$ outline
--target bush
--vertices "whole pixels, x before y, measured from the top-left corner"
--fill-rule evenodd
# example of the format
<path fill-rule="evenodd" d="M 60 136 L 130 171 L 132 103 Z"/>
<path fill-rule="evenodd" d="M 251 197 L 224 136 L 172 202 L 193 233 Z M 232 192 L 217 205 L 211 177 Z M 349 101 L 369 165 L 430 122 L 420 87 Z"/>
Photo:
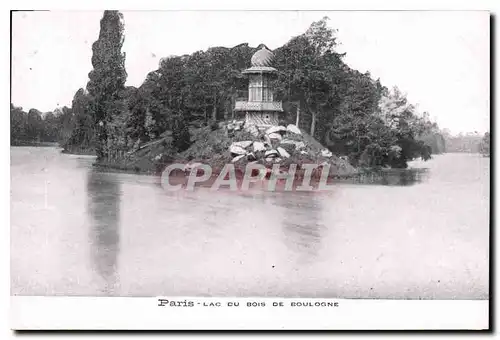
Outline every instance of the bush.
<path fill-rule="evenodd" d="M 210 126 L 210 130 L 213 131 L 217 130 L 219 128 L 219 124 L 215 121 L 212 121 L 209 126 Z"/>
<path fill-rule="evenodd" d="M 174 119 L 172 132 L 173 144 L 177 151 L 181 152 L 189 148 L 190 144 L 191 144 L 190 139 L 190 135 L 188 127 L 185 122 L 184 117 L 179 113 Z"/>
<path fill-rule="evenodd" d="M 290 155 L 292 155 L 298 152 L 295 145 L 290 143 L 283 143 L 285 144 L 280 144 L 279 146 L 286 150 Z"/>

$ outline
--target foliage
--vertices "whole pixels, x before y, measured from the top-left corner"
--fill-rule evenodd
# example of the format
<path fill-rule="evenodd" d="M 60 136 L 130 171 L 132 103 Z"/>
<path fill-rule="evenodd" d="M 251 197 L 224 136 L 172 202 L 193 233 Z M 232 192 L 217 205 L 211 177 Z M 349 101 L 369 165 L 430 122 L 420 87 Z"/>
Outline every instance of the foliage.
<path fill-rule="evenodd" d="M 70 108 L 64 107 L 51 112 L 42 113 L 36 109 L 30 109 L 27 114 L 21 107 L 17 107 L 11 103 L 10 106 L 10 123 L 11 145 L 19 145 L 28 143 L 55 142 L 64 143 L 70 136 L 74 128 L 74 117 Z"/>
<path fill-rule="evenodd" d="M 476 132 L 472 133 L 460 133 L 457 135 L 452 135 L 449 133 L 444 134 L 446 149 L 447 152 L 472 153 L 477 153 L 481 151 L 481 145 L 483 137 L 479 133 Z"/>
<path fill-rule="evenodd" d="M 91 98 L 91 109 L 93 121 L 97 136 L 96 145 L 96 151 L 98 158 L 107 158 L 111 156 L 115 156 L 117 151 L 122 151 L 123 146 L 127 144 L 124 139 L 125 121 L 124 117 L 118 117 L 123 113 L 124 105 L 122 98 L 127 75 L 125 69 L 125 54 L 121 50 L 124 40 L 124 30 L 123 15 L 117 11 L 105 11 L 100 23 L 100 31 L 98 39 L 92 46 L 92 61 L 93 69 L 89 74 L 89 81 L 87 85 L 87 90 Z M 115 142 L 120 143 L 115 146 Z"/>
<path fill-rule="evenodd" d="M 181 152 L 187 149 L 190 145 L 190 136 L 187 124 L 185 122 L 184 118 L 181 113 L 173 117 L 172 132 L 173 145 L 177 151 L 177 152 Z"/>
<path fill-rule="evenodd" d="M 301 115 L 300 127 L 309 129 L 312 136 L 329 147 L 335 154 L 347 156 L 354 165 L 373 167 L 389 166 L 396 167 L 406 167 L 407 161 L 419 157 L 427 159 L 431 156 L 427 145 L 418 138 L 430 129 L 419 116 L 414 106 L 407 103 L 406 97 L 396 88 L 391 91 L 381 85 L 380 80 L 373 80 L 368 72 L 364 74 L 350 68 L 343 61 L 343 55 L 336 52 L 337 41 L 335 37 L 336 31 L 327 27 L 325 19 L 314 23 L 306 33 L 291 40 L 276 51 L 276 66 L 280 72 L 275 84 L 278 96 L 284 101 L 300 103 Z M 399 148 L 400 152 L 393 152 Z"/>
<path fill-rule="evenodd" d="M 124 65 L 125 55 L 121 52 L 124 28 L 122 14 L 116 11 L 104 11 L 99 37 L 93 45 L 92 66 L 86 90 L 79 89 L 73 98 L 72 112 L 63 114 L 56 123 L 66 126 L 58 136 L 69 146 L 95 147 L 99 158 L 117 159 L 144 144 L 171 135 L 173 149 L 184 154 L 198 145 L 198 139 L 189 132 L 192 128 L 207 127 L 206 132 L 216 137 L 221 133 L 217 123 L 233 119 L 234 100 L 247 96 L 248 80 L 241 72 L 250 66 L 251 55 L 257 50 L 243 43 L 232 48 L 215 47 L 181 56 L 171 56 L 161 59 L 157 70 L 150 72 L 139 88 L 125 87 L 126 73 Z M 430 121 L 427 114 L 421 115 L 415 106 L 409 103 L 405 94 L 396 88 L 390 90 L 382 85 L 379 79 L 373 79 L 368 72 L 362 73 L 349 67 L 343 60 L 344 55 L 336 51 L 338 44 L 336 30 L 330 28 L 326 17 L 312 24 L 308 30 L 274 51 L 274 67 L 279 71 L 273 82 L 277 99 L 283 101 L 285 110 L 281 123 L 295 123 L 296 111 L 300 109 L 299 126 L 314 143 L 325 145 L 335 154 L 347 157 L 353 165 L 365 167 L 406 167 L 408 161 L 418 157 L 428 159 L 433 154 L 444 152 L 449 145 L 436 123 Z M 26 133 L 37 135 L 42 127 L 35 111 L 31 113 L 28 125 L 24 124 L 23 115 L 11 107 L 11 125 L 16 137 Z M 220 143 L 212 143 L 212 150 L 196 151 L 191 157 L 225 152 Z M 63 137 L 69 127 L 72 135 Z"/>
<path fill-rule="evenodd" d="M 490 134 L 491 133 L 487 132 L 485 133 L 480 145 L 480 153 L 487 157 L 490 157 L 490 145 L 491 143 L 490 138 Z"/>

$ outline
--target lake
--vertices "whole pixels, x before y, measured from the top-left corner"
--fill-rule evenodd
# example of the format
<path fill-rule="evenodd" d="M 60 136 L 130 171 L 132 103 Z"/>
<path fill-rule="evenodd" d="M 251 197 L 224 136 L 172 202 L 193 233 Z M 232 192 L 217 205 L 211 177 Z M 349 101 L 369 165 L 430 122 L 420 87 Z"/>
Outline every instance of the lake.
<path fill-rule="evenodd" d="M 63 154 L 55 147 L 11 147 L 11 295 L 128 296 L 257 296 L 347 298 L 487 299 L 489 287 L 489 226 L 490 160 L 477 154 L 449 154 L 434 156 L 433 160 L 411 162 L 412 167 L 428 169 L 422 182 L 404 186 L 390 185 L 336 184 L 329 192 L 210 191 L 205 188 L 174 192 L 163 190 L 158 177 L 122 173 L 100 172 L 92 167 L 93 158 Z"/>

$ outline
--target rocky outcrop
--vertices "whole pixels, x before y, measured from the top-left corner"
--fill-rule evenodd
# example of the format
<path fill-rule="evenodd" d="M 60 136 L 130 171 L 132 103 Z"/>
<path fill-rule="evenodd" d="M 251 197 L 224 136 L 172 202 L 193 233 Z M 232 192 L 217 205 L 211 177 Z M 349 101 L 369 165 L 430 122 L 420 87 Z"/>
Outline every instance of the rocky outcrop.
<path fill-rule="evenodd" d="M 240 142 L 235 142 L 231 145 L 245 149 L 249 147 L 249 146 L 253 144 L 253 141 L 238 141 Z"/>
<path fill-rule="evenodd" d="M 287 126 L 272 126 L 266 129 L 260 130 L 255 126 L 246 126 L 243 121 L 234 121 L 228 125 L 226 129 L 229 134 L 234 134 L 234 130 L 241 129 L 254 135 L 256 140 L 251 140 L 233 141 L 229 148 L 232 158 L 233 163 L 245 160 L 249 162 L 257 162 L 260 160 L 265 163 L 278 163 L 288 159 L 295 154 L 308 157 L 315 160 L 319 157 L 318 161 L 325 160 L 332 157 L 332 153 L 327 149 L 319 150 L 314 150 L 313 146 L 307 144 L 302 136 L 302 132 L 296 126 L 291 124 Z"/>
<path fill-rule="evenodd" d="M 283 126 L 273 126 L 269 128 L 264 132 L 268 135 L 275 133 L 282 134 L 286 132 L 287 130 L 288 129 Z"/>
<path fill-rule="evenodd" d="M 229 150 L 231 154 L 236 156 L 237 155 L 245 155 L 247 153 L 246 149 L 239 146 L 233 144 L 233 145 L 230 146 Z"/>
<path fill-rule="evenodd" d="M 234 120 L 226 126 L 227 131 L 232 132 L 242 130 L 243 127 L 245 122 L 243 121 L 238 121 Z"/>
<path fill-rule="evenodd" d="M 265 151 L 267 150 L 264 143 L 262 142 L 257 141 L 253 142 L 253 150 L 254 152 Z"/>
<path fill-rule="evenodd" d="M 231 162 L 234 163 L 238 162 L 240 160 L 244 157 L 246 156 L 243 154 L 238 156 L 237 156 L 233 158 Z"/>
<path fill-rule="evenodd" d="M 295 150 L 301 150 L 306 148 L 306 146 L 304 142 L 300 141 L 296 141 L 287 139 L 283 139 L 280 144 L 283 145 L 289 144 L 294 146 Z"/>
<path fill-rule="evenodd" d="M 290 124 L 286 127 L 286 131 L 288 131 L 292 133 L 300 135 L 302 134 L 300 130 L 296 125 Z"/>
<path fill-rule="evenodd" d="M 270 141 L 272 142 L 273 140 L 277 141 L 281 141 L 282 139 L 282 135 L 278 133 L 271 133 L 266 136 L 268 136 Z"/>
<path fill-rule="evenodd" d="M 266 151 L 264 156 L 267 158 L 272 157 L 277 157 L 278 155 L 278 151 L 273 149 Z"/>
<path fill-rule="evenodd" d="M 327 149 L 324 149 L 321 151 L 321 155 L 324 157 L 332 157 L 333 155 L 331 151 Z"/>
<path fill-rule="evenodd" d="M 203 158 L 210 159 L 209 163 L 221 169 L 228 162 L 234 163 L 238 167 L 243 167 L 250 163 L 262 164 L 269 169 L 275 164 L 279 164 L 281 169 L 285 169 L 292 164 L 297 164 L 300 168 L 301 164 L 310 163 L 319 165 L 323 163 L 331 165 L 330 170 L 333 174 L 348 174 L 356 171 L 347 160 L 339 158 L 313 138 L 293 124 L 285 126 L 280 125 L 263 128 L 255 126 L 246 126 L 244 121 L 233 121 L 219 132 L 211 132 L 214 136 L 219 133 L 225 134 L 212 141 L 211 137 L 203 138 L 209 144 L 198 143 L 196 147 L 200 154 L 204 154 L 200 150 L 219 149 L 214 145 L 224 145 L 223 138 L 229 143 L 224 146 L 228 152 Z M 203 159 L 196 156 L 196 160 Z"/>
<path fill-rule="evenodd" d="M 289 158 L 290 156 L 290 155 L 284 148 L 280 147 L 279 148 L 278 146 L 277 151 L 282 158 Z"/>

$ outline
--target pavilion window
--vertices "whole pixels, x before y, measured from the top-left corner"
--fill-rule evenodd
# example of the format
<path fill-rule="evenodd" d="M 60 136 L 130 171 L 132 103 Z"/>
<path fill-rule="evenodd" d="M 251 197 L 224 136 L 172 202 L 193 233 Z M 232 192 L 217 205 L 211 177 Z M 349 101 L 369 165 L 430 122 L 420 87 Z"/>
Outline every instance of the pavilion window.
<path fill-rule="evenodd" d="M 273 100 L 273 91 L 271 85 L 271 83 L 267 77 L 264 77 L 263 82 L 263 101 L 270 102 L 274 101 Z"/>
<path fill-rule="evenodd" d="M 250 78 L 249 91 L 249 101 L 262 101 L 263 81 L 263 76 L 259 74 L 260 75 L 255 75 Z"/>

